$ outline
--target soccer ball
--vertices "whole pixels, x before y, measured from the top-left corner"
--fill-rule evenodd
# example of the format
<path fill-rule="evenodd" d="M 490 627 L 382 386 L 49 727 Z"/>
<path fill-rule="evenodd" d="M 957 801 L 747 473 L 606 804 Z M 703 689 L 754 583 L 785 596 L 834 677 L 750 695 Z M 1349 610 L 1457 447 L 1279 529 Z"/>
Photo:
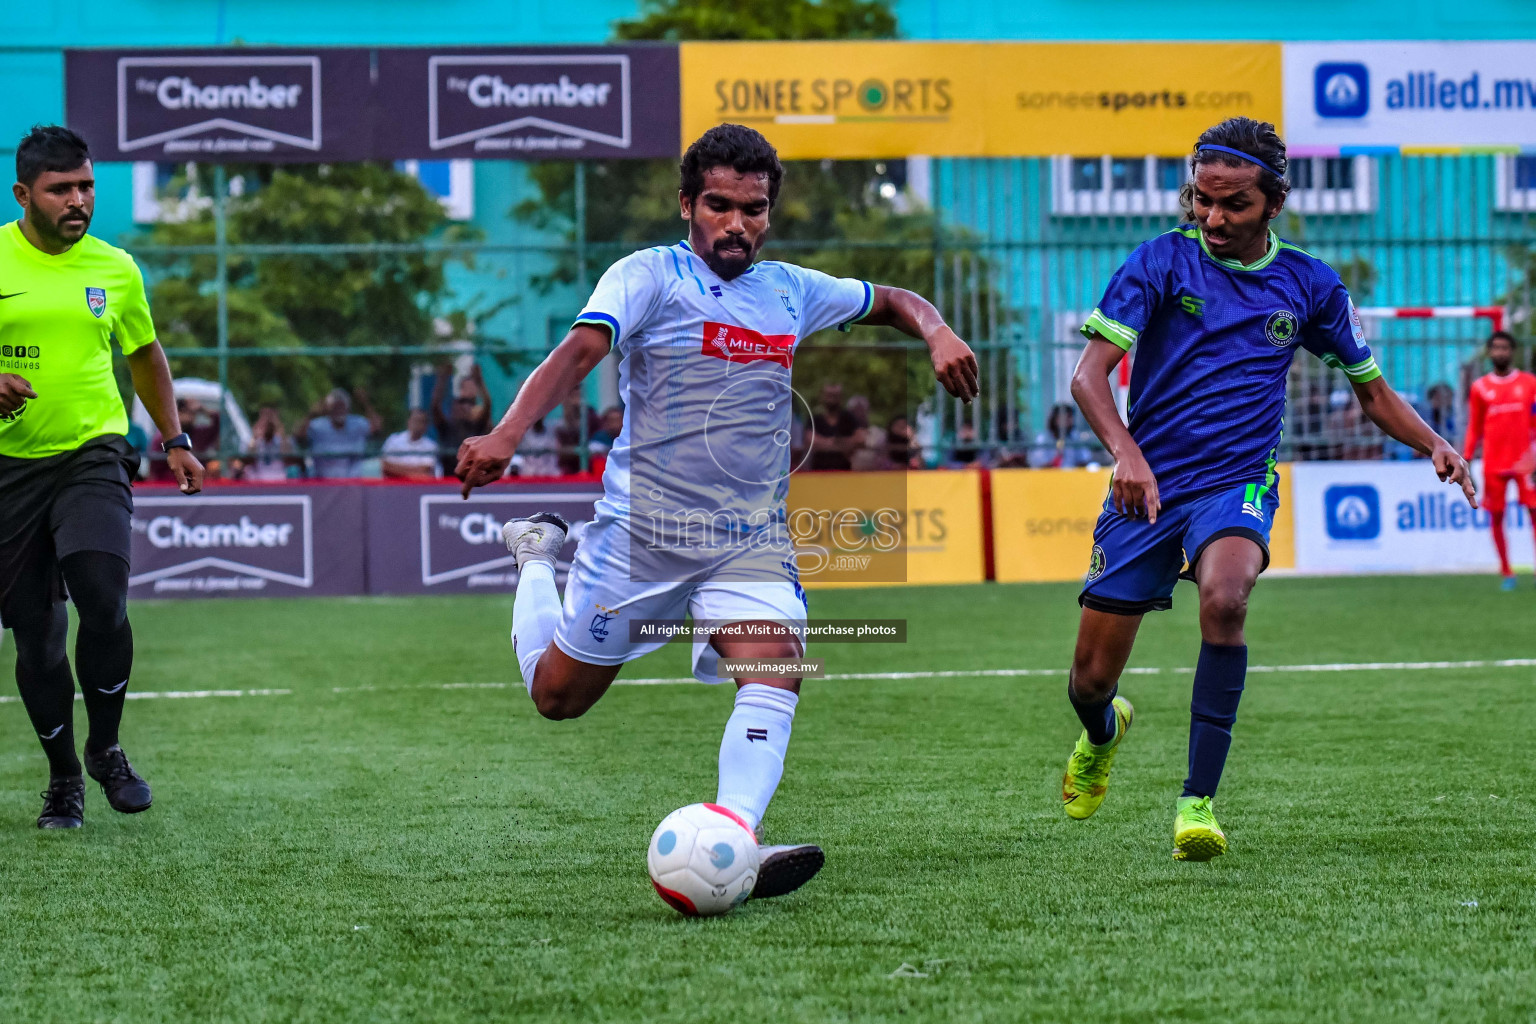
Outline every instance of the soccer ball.
<path fill-rule="evenodd" d="M 756 837 L 740 817 L 720 805 L 703 803 L 686 806 L 669 814 L 657 828 L 650 841 L 647 860 L 650 877 L 657 892 L 666 903 L 686 916 L 712 916 L 726 913 L 748 899 L 756 882 L 760 863 Z"/>

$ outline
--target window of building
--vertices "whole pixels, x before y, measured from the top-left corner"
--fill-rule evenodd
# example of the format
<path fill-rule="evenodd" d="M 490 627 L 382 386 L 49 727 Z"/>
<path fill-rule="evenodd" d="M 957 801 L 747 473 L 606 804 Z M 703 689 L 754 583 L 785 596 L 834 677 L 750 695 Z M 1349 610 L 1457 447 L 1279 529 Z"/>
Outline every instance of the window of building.
<path fill-rule="evenodd" d="M 1287 209 L 1300 214 L 1346 214 L 1367 213 L 1375 211 L 1375 164 L 1370 157 L 1297 157 L 1290 161 L 1287 171 L 1292 190 L 1287 202 Z"/>
<path fill-rule="evenodd" d="M 1501 211 L 1514 212 L 1536 212 L 1536 156 L 1526 155 L 1497 157 L 1495 164 L 1496 208 Z"/>
<path fill-rule="evenodd" d="M 188 173 L 192 165 L 168 162 L 135 162 L 132 166 L 134 222 L 144 224 L 184 221 L 212 204 L 212 198 L 207 191 L 213 181 L 210 173 Z M 454 220 L 470 220 L 474 214 L 474 164 L 472 160 L 412 161 L 396 161 L 396 168 L 417 178 L 424 188 L 442 204 L 448 217 Z M 246 185 L 244 179 L 237 175 L 229 178 L 229 196 L 243 195 Z"/>
<path fill-rule="evenodd" d="M 1058 157 L 1053 160 L 1052 187 L 1052 213 L 1059 216 L 1148 215 L 1179 215 L 1179 190 L 1188 179 L 1188 164 L 1185 158 L 1114 156 L 1094 157 Z M 1287 173 L 1293 187 L 1287 208 L 1302 214 L 1344 214 L 1372 212 L 1375 208 L 1375 163 L 1370 157 L 1303 157 L 1292 160 Z M 1536 204 L 1536 164 L 1530 168 L 1534 208 Z"/>
<path fill-rule="evenodd" d="M 1058 157 L 1053 160 L 1052 187 L 1052 213 L 1061 216 L 1084 216 L 1126 214 L 1166 215 L 1179 212 L 1178 191 L 1186 173 L 1184 160 L 1144 156 L 1106 156 L 1099 157 Z"/>

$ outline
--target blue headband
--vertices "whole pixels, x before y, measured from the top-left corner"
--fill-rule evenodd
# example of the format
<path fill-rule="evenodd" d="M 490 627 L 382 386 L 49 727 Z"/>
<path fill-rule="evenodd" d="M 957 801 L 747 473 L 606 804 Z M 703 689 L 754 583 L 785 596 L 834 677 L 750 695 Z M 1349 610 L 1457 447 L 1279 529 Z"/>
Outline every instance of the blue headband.
<path fill-rule="evenodd" d="M 1201 144 L 1196 147 L 1198 151 L 1219 151 L 1236 156 L 1261 168 L 1280 178 L 1284 177 L 1281 173 L 1261 160 L 1237 149 L 1225 146 L 1213 144 Z"/>

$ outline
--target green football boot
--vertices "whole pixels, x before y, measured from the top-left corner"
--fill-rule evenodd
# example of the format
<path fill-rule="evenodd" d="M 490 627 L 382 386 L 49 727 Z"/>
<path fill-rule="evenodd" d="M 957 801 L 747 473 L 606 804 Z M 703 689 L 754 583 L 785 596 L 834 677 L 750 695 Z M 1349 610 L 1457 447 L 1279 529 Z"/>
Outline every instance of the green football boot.
<path fill-rule="evenodd" d="M 1117 696 L 1112 700 L 1117 722 L 1116 734 L 1112 742 L 1099 748 L 1090 743 L 1086 729 L 1077 741 L 1062 781 L 1062 799 L 1067 816 L 1079 820 L 1086 819 L 1096 812 L 1106 797 L 1109 774 L 1118 747 L 1123 740 L 1133 720 L 1134 708 L 1126 698 Z"/>
<path fill-rule="evenodd" d="M 1179 798 L 1176 802 L 1175 833 L 1173 855 L 1174 860 L 1205 862 L 1223 854 L 1227 851 L 1227 839 L 1214 817 L 1211 797 L 1188 796 Z"/>

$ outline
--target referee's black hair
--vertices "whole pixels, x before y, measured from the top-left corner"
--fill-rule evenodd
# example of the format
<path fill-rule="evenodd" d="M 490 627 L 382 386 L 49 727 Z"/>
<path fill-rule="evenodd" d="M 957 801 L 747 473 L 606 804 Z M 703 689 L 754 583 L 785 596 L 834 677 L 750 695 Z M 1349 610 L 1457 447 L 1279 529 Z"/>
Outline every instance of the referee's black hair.
<path fill-rule="evenodd" d="M 1501 329 L 1491 333 L 1485 344 L 1485 350 L 1490 349 L 1495 340 L 1503 339 L 1510 345 L 1511 349 L 1517 351 L 1519 347 L 1519 343 L 1513 334 L 1505 330 Z"/>
<path fill-rule="evenodd" d="M 1272 124 L 1239 115 L 1209 128 L 1200 135 L 1190 159 L 1191 175 L 1199 165 L 1216 164 L 1236 168 L 1255 165 L 1259 172 L 1258 184 L 1267 201 L 1272 203 L 1282 201 L 1289 193 L 1291 186 L 1285 176 L 1288 165 L 1285 144 Z M 1279 174 L 1234 155 L 1217 150 L 1200 150 L 1201 145 L 1219 145 L 1250 155 Z M 1180 202 L 1187 216 L 1192 220 L 1193 184 L 1188 181 L 1180 190 Z"/>
<path fill-rule="evenodd" d="M 36 124 L 24 135 L 18 144 L 16 152 L 17 182 L 30 187 L 42 172 L 61 172 L 75 170 L 91 159 L 88 146 L 81 136 L 64 126 Z"/>
<path fill-rule="evenodd" d="M 705 173 L 713 167 L 728 166 L 740 174 L 765 174 L 768 178 L 770 208 L 775 204 L 785 172 L 775 149 L 761 133 L 747 126 L 727 123 L 709 129 L 687 149 L 680 165 L 681 182 L 680 191 L 692 203 L 703 190 Z"/>

